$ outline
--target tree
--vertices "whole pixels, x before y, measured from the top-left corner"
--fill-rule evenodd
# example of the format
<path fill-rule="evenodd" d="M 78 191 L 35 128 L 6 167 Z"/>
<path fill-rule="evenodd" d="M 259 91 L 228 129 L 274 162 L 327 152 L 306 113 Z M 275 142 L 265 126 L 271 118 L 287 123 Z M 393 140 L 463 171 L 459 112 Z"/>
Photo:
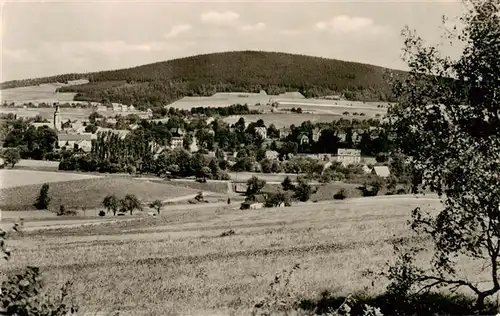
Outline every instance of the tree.
<path fill-rule="evenodd" d="M 407 269 L 390 269 L 390 275 L 397 284 L 399 272 L 411 268 L 412 284 L 403 289 L 407 292 L 416 288 L 431 289 L 438 286 L 452 288 L 465 287 L 475 295 L 477 308 L 482 309 L 486 298 L 498 292 L 500 288 L 498 271 L 500 255 L 500 219 L 498 215 L 500 202 L 499 172 L 500 168 L 500 60 L 497 55 L 500 50 L 500 2 L 496 0 L 471 0 L 466 2 L 466 12 L 461 19 L 463 27 L 460 31 L 452 30 L 449 38 L 463 45 L 462 55 L 456 60 L 441 55 L 438 48 L 424 46 L 422 39 L 409 29 L 405 29 L 405 57 L 411 72 L 402 80 L 393 81 L 394 91 L 399 103 L 390 107 L 389 112 L 395 144 L 409 159 L 414 168 L 413 173 L 420 172 L 423 176 L 422 190 L 426 188 L 438 194 L 444 207 L 436 216 L 417 209 L 413 210 L 411 227 L 416 233 L 432 240 L 434 256 L 429 268 L 418 267 L 409 259 L 416 250 L 411 249 L 401 255 L 402 260 L 395 265 L 406 263 Z M 489 270 L 489 283 L 480 282 L 473 274 L 462 278 L 457 272 L 455 259 L 459 256 L 473 259 L 476 265 Z M 414 186 L 413 191 L 417 192 L 419 188 Z M 398 288 L 394 282 L 392 288 Z"/>
<path fill-rule="evenodd" d="M 103 199 L 102 204 L 108 211 L 112 211 L 114 216 L 115 216 L 119 206 L 119 201 L 116 196 L 112 195 L 108 195 Z"/>
<path fill-rule="evenodd" d="M 158 200 L 156 200 L 149 204 L 150 209 L 151 208 L 156 209 L 158 216 L 160 213 L 160 211 L 163 205 L 162 201 Z"/>
<path fill-rule="evenodd" d="M 295 187 L 294 193 L 294 197 L 300 201 L 304 202 L 308 201 L 310 197 L 313 193 L 313 189 L 303 177 L 299 177 L 297 182 L 298 182 L 296 186 Z"/>
<path fill-rule="evenodd" d="M 253 176 L 247 181 L 247 185 L 246 196 L 250 198 L 254 197 L 255 195 L 259 194 L 264 187 L 266 183 L 266 181 Z"/>
<path fill-rule="evenodd" d="M 0 292 L 2 296 L 0 303 L 0 313 L 3 315 L 73 315 L 78 313 L 78 306 L 74 305 L 69 298 L 72 282 L 67 282 L 59 288 L 60 294 L 54 295 L 53 291 L 47 291 L 39 268 L 34 266 L 28 266 L 24 271 L 15 275 L 11 275 L 4 279 L 1 285 Z M 8 261 L 11 257 L 11 252 L 7 247 L 6 242 L 11 233 L 0 228 L 0 250 L 2 258 Z M 13 228 L 14 232 L 21 233 L 22 225 L 16 223 Z"/>
<path fill-rule="evenodd" d="M 20 151 L 16 148 L 9 148 L 4 152 L 3 156 L 7 164 L 11 165 L 11 168 L 14 168 L 15 164 L 17 164 L 19 161 L 21 157 L 20 156 Z"/>
<path fill-rule="evenodd" d="M 295 190 L 295 186 L 293 185 L 292 181 L 289 176 L 286 176 L 281 185 L 284 191 L 291 191 Z"/>
<path fill-rule="evenodd" d="M 39 195 L 34 205 L 38 210 L 40 210 L 47 209 L 49 205 L 51 198 L 48 196 L 49 184 L 46 183 L 42 185 Z"/>
<path fill-rule="evenodd" d="M 273 164 L 269 159 L 265 158 L 263 159 L 262 159 L 260 163 L 262 170 L 263 173 L 271 173 L 272 171 Z"/>
<path fill-rule="evenodd" d="M 123 212 L 127 212 L 126 211 L 130 212 L 130 215 L 132 215 L 134 209 L 142 210 L 142 208 L 141 204 L 139 200 L 136 196 L 131 194 L 127 194 L 121 201 L 120 199 L 120 207 Z"/>
<path fill-rule="evenodd" d="M 269 194 L 269 195 L 266 200 L 264 206 L 267 207 L 277 207 L 281 205 L 282 203 L 285 204 L 289 204 L 289 202 L 287 196 L 282 192 L 276 192 L 278 193 Z"/>
<path fill-rule="evenodd" d="M 199 171 L 199 175 L 204 179 L 202 180 L 206 180 L 207 177 L 210 177 L 211 173 L 212 175 L 212 171 L 209 167 L 206 166 L 202 167 Z"/>
<path fill-rule="evenodd" d="M 93 134 L 97 132 L 98 128 L 98 126 L 92 124 L 85 126 L 85 132 L 89 133 L 93 133 Z"/>

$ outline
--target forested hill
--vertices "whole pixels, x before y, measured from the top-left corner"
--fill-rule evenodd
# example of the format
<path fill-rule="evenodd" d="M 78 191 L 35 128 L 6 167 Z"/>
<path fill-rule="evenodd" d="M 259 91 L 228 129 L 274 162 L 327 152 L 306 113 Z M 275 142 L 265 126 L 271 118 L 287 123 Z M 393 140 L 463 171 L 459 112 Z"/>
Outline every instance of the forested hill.
<path fill-rule="evenodd" d="M 71 74 L 20 81 L 13 81 L 2 83 L 1 88 L 6 88 L 85 78 L 91 81 L 87 84 L 60 88 L 60 92 L 78 92 L 74 100 L 107 101 L 141 105 L 158 105 L 168 103 L 185 96 L 207 96 L 219 92 L 259 92 L 262 88 L 269 94 L 276 94 L 288 91 L 299 91 L 308 97 L 313 97 L 336 94 L 343 94 L 349 99 L 371 101 L 386 101 L 390 99 L 390 89 L 384 76 L 386 69 L 370 65 L 316 57 L 274 52 L 240 51 L 200 55 L 124 69 L 83 74 Z"/>

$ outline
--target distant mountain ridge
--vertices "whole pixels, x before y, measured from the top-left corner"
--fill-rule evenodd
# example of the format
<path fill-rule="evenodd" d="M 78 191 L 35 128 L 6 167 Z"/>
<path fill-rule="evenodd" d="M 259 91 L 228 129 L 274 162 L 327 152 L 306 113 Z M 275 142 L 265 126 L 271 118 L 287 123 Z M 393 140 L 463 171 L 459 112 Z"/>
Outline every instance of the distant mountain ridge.
<path fill-rule="evenodd" d="M 344 95 L 347 99 L 367 101 L 389 101 L 392 93 L 384 75 L 389 69 L 382 67 L 359 63 L 302 55 L 274 52 L 252 51 L 235 51 L 191 56 L 129 68 L 80 74 L 75 73 L 41 78 L 5 82 L 0 84 L 1 89 L 33 85 L 52 82 L 66 82 L 71 80 L 86 79 L 91 81 L 87 84 L 68 86 L 60 88 L 60 92 L 76 92 L 75 100 L 104 102 L 108 101 L 147 106 L 157 106 L 169 103 L 185 96 L 208 96 L 218 92 L 258 92 L 262 90 L 274 95 L 281 93 L 298 91 L 307 97 L 316 97 L 330 95 Z M 404 74 L 404 71 L 390 70 L 392 73 Z"/>

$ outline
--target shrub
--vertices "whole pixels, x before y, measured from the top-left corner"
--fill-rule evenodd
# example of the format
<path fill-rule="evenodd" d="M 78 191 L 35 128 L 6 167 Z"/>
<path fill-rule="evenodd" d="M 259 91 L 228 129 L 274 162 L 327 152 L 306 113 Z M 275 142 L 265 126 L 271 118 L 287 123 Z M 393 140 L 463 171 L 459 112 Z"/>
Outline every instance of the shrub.
<path fill-rule="evenodd" d="M 231 236 L 235 234 L 235 231 L 233 230 L 227 230 L 229 231 L 225 231 L 221 233 L 220 237 L 224 237 Z"/>
<path fill-rule="evenodd" d="M 57 216 L 73 216 L 77 215 L 75 210 L 69 209 L 71 210 L 67 210 L 64 205 L 60 205 L 59 210 L 57 213 Z"/>
<path fill-rule="evenodd" d="M 346 198 L 347 197 L 346 194 L 345 189 L 341 189 L 336 193 L 335 193 L 333 197 L 334 197 L 335 200 L 342 200 Z"/>
<path fill-rule="evenodd" d="M 99 211 L 99 216 L 101 216 L 101 217 L 105 216 L 106 212 L 102 210 Z"/>
<path fill-rule="evenodd" d="M 379 180 L 375 180 L 369 183 L 366 183 L 359 187 L 357 189 L 361 191 L 361 192 L 364 197 L 375 196 L 377 195 L 379 191 L 382 186 L 382 184 Z"/>
<path fill-rule="evenodd" d="M 195 198 L 196 201 L 200 202 L 204 201 L 204 197 L 202 192 L 198 192 L 198 193 Z"/>
<path fill-rule="evenodd" d="M 319 182 L 325 184 L 330 183 L 332 179 L 330 174 L 328 173 L 324 173 L 320 176 L 319 181 Z"/>
<path fill-rule="evenodd" d="M 297 186 L 295 188 L 294 193 L 294 197 L 298 199 L 300 201 L 304 202 L 308 201 L 313 192 L 312 186 L 307 183 L 306 179 L 300 178 L 299 177 Z"/>
<path fill-rule="evenodd" d="M 269 194 L 265 202 L 265 207 L 276 207 L 283 203 L 284 204 L 286 205 L 288 201 L 288 199 L 286 195 L 282 192 L 280 192 L 273 194 Z"/>
<path fill-rule="evenodd" d="M 284 191 L 291 191 L 295 190 L 295 186 L 293 185 L 292 181 L 289 176 L 286 176 L 284 180 L 281 184 L 282 187 Z"/>
<path fill-rule="evenodd" d="M 398 189 L 396 193 L 396 194 L 400 195 L 401 194 L 406 194 L 407 192 L 405 189 L 401 188 L 402 189 Z"/>
<path fill-rule="evenodd" d="M 51 199 L 50 198 L 48 195 L 49 186 L 46 182 L 45 184 L 43 184 L 38 197 L 35 203 L 34 204 L 35 207 L 40 210 L 47 209 L 49 205 Z"/>

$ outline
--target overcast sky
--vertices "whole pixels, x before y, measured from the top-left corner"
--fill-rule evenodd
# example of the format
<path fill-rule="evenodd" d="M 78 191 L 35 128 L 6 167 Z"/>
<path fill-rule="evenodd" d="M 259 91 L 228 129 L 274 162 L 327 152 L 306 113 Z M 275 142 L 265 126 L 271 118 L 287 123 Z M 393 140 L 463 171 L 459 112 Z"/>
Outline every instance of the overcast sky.
<path fill-rule="evenodd" d="M 421 36 L 433 43 L 440 43 L 441 18 L 443 14 L 453 17 L 461 14 L 462 6 L 457 0 L 411 1 L 367 1 L 295 2 L 291 1 L 213 2 L 202 2 L 132 1 L 93 1 L 25 2 L 17 1 L 2 3 L 2 81 L 75 72 L 86 72 L 122 68 L 198 54 L 234 50 L 259 50 L 298 53 L 367 63 L 394 68 L 405 69 L 400 59 L 402 45 L 401 30 L 406 25 L 416 29 Z"/>

